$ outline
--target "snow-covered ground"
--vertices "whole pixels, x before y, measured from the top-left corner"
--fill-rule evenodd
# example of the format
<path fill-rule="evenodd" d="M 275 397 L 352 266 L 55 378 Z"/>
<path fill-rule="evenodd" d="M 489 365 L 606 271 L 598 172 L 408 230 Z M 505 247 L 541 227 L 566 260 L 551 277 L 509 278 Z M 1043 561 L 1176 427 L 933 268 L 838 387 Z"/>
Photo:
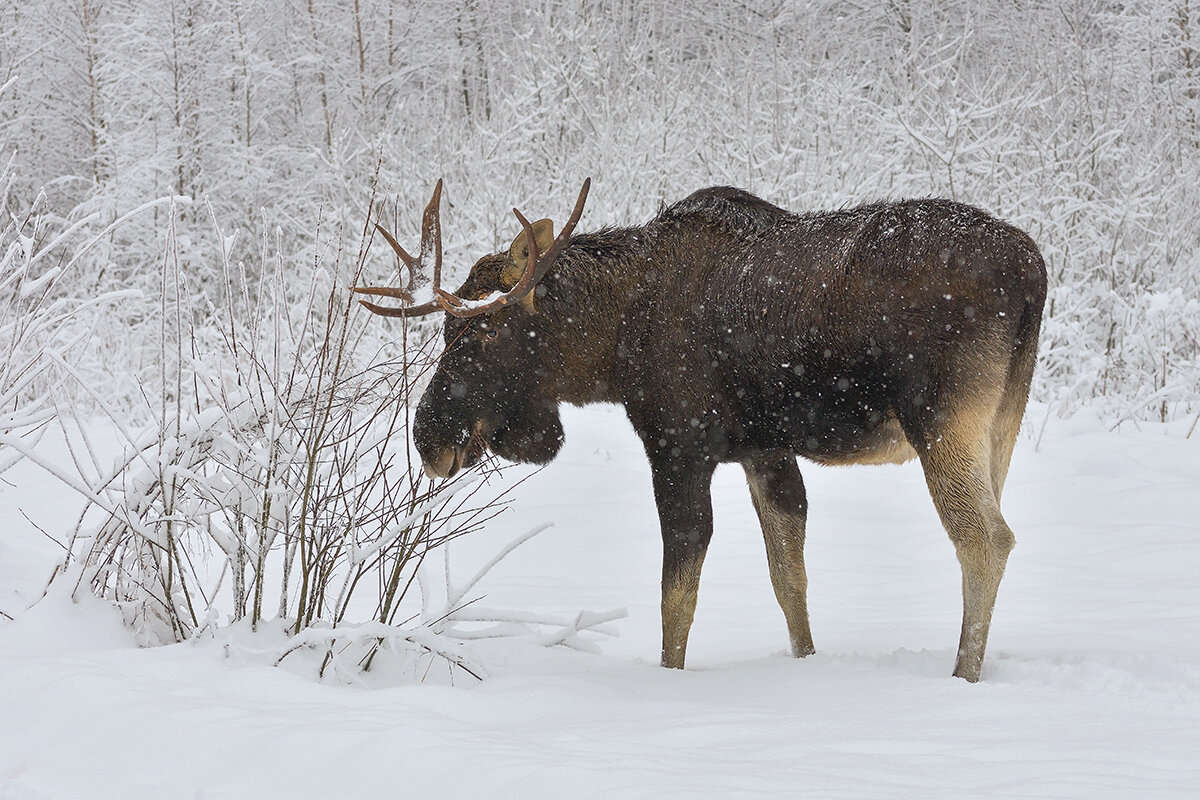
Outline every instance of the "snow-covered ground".
<path fill-rule="evenodd" d="M 599 656 L 512 639 L 472 645 L 490 677 L 364 688 L 332 684 L 247 656 L 254 648 L 234 639 L 137 649 L 110 609 L 98 601 L 73 602 L 60 587 L 28 611 L 58 553 L 18 510 L 55 535 L 71 522 L 75 500 L 32 468 L 10 472 L 0 496 L 0 610 L 16 619 L 0 618 L 0 798 L 669 797 L 805 796 L 815 798 L 1200 797 L 1200 438 L 1184 439 L 1187 425 L 1124 427 L 1112 433 L 1094 419 L 1051 420 L 1034 448 L 1045 410 L 1034 408 L 1014 461 L 1003 507 L 1018 539 L 998 603 L 982 682 L 973 686 L 950 677 L 960 617 L 959 574 L 952 548 L 937 521 L 918 467 L 804 468 L 810 502 L 808 565 L 816 655 L 797 661 L 785 655 L 786 631 L 769 583 L 761 540 L 740 469 L 722 467 L 713 486 L 717 530 L 707 560 L 686 672 L 658 668 L 660 550 L 647 465 L 619 408 L 566 409 L 567 444 L 558 460 L 517 488 L 515 506 L 480 534 L 452 545 L 453 572 L 466 578 L 500 547 L 540 521 L 557 523 L 501 563 L 482 583 L 486 605 L 543 613 L 629 609 Z"/>

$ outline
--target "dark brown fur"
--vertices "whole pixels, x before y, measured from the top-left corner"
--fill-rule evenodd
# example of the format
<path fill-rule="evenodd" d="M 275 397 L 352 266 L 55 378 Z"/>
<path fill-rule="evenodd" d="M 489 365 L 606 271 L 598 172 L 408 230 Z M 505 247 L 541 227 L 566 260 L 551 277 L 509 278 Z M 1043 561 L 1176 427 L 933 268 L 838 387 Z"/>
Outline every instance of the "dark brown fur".
<path fill-rule="evenodd" d="M 798 657 L 813 651 L 806 610 L 803 553 L 806 497 L 794 455 L 829 464 L 884 463 L 920 457 L 935 504 L 963 567 L 964 617 L 955 675 L 978 680 L 992 607 L 1013 537 L 999 511 L 1000 494 L 1027 397 L 1046 287 L 1043 259 L 1029 236 L 975 208 L 944 200 L 913 200 L 796 216 L 736 188 L 704 189 L 665 209 L 645 226 L 575 235 L 537 288 L 533 301 L 468 321 L 446 317 L 447 352 L 417 412 L 415 437 L 423 459 L 451 473 L 474 458 L 468 440 L 478 436 L 504 458 L 545 463 L 557 453 L 563 438 L 557 403 L 621 402 L 643 443 L 652 468 L 663 539 L 663 665 L 682 668 L 704 554 L 712 532 L 710 481 L 717 463 L 741 462 L 764 530 L 773 581 Z M 508 253 L 482 258 L 457 295 L 476 298 L 501 288 L 513 265 Z"/>

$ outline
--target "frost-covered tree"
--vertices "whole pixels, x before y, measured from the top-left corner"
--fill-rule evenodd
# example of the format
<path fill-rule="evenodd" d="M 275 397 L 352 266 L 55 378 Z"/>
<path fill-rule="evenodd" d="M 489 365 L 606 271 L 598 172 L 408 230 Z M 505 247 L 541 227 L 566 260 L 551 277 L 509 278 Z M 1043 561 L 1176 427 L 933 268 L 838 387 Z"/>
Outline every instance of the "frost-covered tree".
<path fill-rule="evenodd" d="M 659 204 L 713 183 L 737 184 L 794 209 L 836 206 L 888 196 L 945 195 L 981 205 L 1030 230 L 1046 254 L 1053 282 L 1036 395 L 1064 413 L 1093 402 L 1122 417 L 1181 413 L 1200 396 L 1200 349 L 1195 310 L 1200 239 L 1197 20 L 1193 0 L 1022 0 L 1018 3 L 719 0 L 699 6 L 620 0 L 501 2 L 436 0 L 426 3 L 234 0 L 29 0 L 0 8 L 0 147 L 15 157 L 11 201 L 27 207 L 45 187 L 47 212 L 72 221 L 97 213 L 108 222 L 149 199 L 181 192 L 197 200 L 174 222 L 196 324 L 205 325 L 207 302 L 222 303 L 206 202 L 224 228 L 240 230 L 231 257 L 256 269 L 266 240 L 276 244 L 294 285 L 301 286 L 328 231 L 364 223 L 372 183 L 388 200 L 397 231 L 415 230 L 417 213 L 436 177 L 446 178 L 449 268 L 459 270 L 512 237 L 511 206 L 561 208 L 587 174 L 597 181 L 589 219 L 594 225 L 645 220 Z M 97 290 L 156 287 L 168 221 L 160 209 L 90 250 L 81 275 Z M 113 372 L 147 376 L 146 354 L 136 346 L 112 346 Z M 113 340 L 139 341 L 119 332 L 149 322 L 158 312 L 150 302 L 124 310 L 113 324 Z"/>

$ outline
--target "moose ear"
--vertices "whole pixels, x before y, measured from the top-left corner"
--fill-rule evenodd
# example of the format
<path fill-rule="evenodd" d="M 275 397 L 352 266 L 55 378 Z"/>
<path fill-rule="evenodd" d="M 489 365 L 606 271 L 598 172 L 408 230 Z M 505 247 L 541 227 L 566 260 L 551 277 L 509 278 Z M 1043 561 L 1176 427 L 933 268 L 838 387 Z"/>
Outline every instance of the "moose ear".
<path fill-rule="evenodd" d="M 549 218 L 536 221 L 530 226 L 533 232 L 539 254 L 545 254 L 554 241 L 553 222 Z M 518 275 L 523 271 L 528 261 L 529 253 L 529 247 L 527 241 L 526 232 L 524 230 L 514 239 L 509 252 L 510 256 L 518 268 Z"/>
<path fill-rule="evenodd" d="M 512 243 L 509 252 L 512 263 L 505 266 L 501 273 L 501 280 L 506 290 L 510 289 L 517 284 L 523 274 L 529 258 L 529 250 L 526 233 L 523 229 Z M 553 223 L 549 218 L 536 221 L 531 226 L 539 255 L 545 253 L 554 242 Z M 520 302 L 530 311 L 534 311 L 534 292 L 530 290 Z"/>

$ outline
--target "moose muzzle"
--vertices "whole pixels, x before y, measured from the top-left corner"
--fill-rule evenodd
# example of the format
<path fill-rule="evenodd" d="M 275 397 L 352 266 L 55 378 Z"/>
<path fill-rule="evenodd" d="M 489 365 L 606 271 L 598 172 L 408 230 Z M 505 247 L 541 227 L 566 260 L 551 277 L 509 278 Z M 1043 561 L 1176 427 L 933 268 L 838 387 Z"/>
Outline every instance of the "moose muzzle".
<path fill-rule="evenodd" d="M 422 455 L 423 467 L 427 477 L 445 479 L 450 478 L 476 463 L 482 453 L 482 448 L 473 441 L 464 446 L 452 446 L 443 448 L 430 455 Z"/>

